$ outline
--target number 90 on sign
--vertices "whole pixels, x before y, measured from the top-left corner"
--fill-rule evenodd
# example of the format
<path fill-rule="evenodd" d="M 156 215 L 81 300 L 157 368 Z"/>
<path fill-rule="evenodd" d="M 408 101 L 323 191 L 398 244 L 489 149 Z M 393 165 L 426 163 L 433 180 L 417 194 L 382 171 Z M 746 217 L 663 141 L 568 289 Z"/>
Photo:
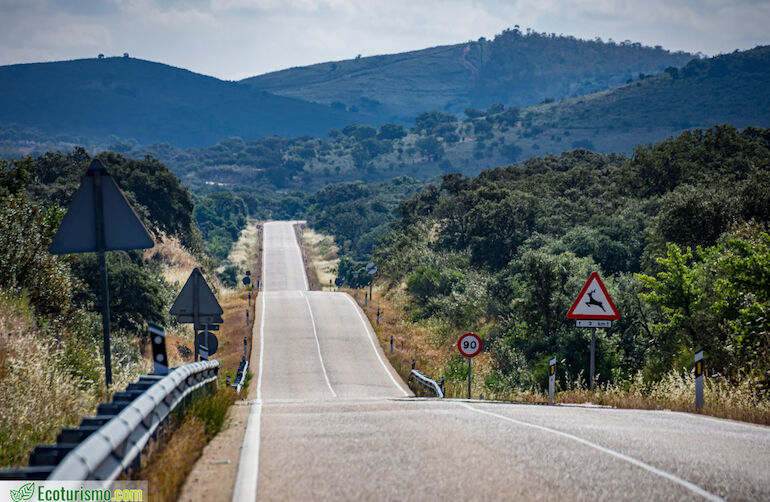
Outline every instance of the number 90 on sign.
<path fill-rule="evenodd" d="M 472 333 L 467 333 L 461 336 L 457 344 L 459 352 L 466 357 L 474 357 L 482 350 L 482 344 L 479 336 L 471 332 Z"/>

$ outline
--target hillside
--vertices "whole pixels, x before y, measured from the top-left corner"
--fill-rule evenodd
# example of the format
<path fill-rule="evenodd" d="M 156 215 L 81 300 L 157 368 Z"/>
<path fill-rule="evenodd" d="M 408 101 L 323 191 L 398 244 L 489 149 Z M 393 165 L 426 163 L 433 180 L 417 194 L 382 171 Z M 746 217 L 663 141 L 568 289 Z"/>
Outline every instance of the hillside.
<path fill-rule="evenodd" d="M 701 347 L 708 358 L 709 379 L 721 387 L 719 402 L 739 416 L 754 417 L 753 407 L 764 408 L 759 423 L 767 423 L 770 388 L 769 290 L 770 256 L 770 128 L 717 126 L 704 131 L 686 132 L 653 145 L 640 147 L 630 157 L 579 150 L 529 159 L 519 164 L 484 171 L 477 176 L 446 175 L 399 205 L 386 231 L 367 237 L 378 245 L 354 247 L 340 260 L 340 275 L 350 287 L 360 286 L 367 261 L 378 264 L 376 292 L 386 296 L 388 313 L 401 308 L 404 321 L 395 331 L 410 358 L 433 374 L 446 376 L 447 386 L 464 384 L 463 359 L 454 347 L 459 336 L 471 329 L 482 337 L 485 355 L 492 359 L 486 372 L 477 371 L 475 391 L 495 400 L 545 387 L 550 359 L 556 355 L 560 391 L 580 390 L 589 372 L 587 332 L 564 316 L 591 272 L 599 272 L 622 317 L 596 336 L 596 371 L 604 394 L 629 407 L 629 392 L 643 400 L 673 401 L 686 388 L 683 401 L 692 404 L 692 376 L 694 351 Z M 333 235 L 336 242 L 353 242 L 367 224 L 366 204 L 350 204 L 347 200 L 388 194 L 387 185 L 330 186 L 317 194 L 313 210 L 323 216 L 308 221 L 316 230 Z M 604 405 L 601 395 L 587 398 Z M 359 252 L 359 262 L 349 262 Z"/>
<path fill-rule="evenodd" d="M 666 66 L 682 66 L 694 56 L 683 52 L 671 53 L 659 47 L 652 48 L 628 41 L 621 43 L 580 40 L 572 37 L 533 32 L 522 33 L 518 28 L 500 33 L 492 40 L 481 39 L 465 43 L 402 53 L 359 58 L 288 69 L 246 79 L 241 82 L 272 93 L 335 106 L 339 109 L 356 109 L 376 115 L 381 121 L 410 122 L 419 112 L 434 109 L 460 114 L 468 106 L 485 108 L 495 103 L 521 107 L 534 105 L 548 98 L 557 99 L 599 91 L 618 85 L 642 73 L 660 73 Z"/>
<path fill-rule="evenodd" d="M 208 184 L 254 188 L 293 188 L 316 190 L 329 183 L 360 180 L 370 182 L 405 176 L 424 180 L 440 174 L 459 172 L 473 176 L 484 169 L 507 165 L 524 159 L 581 148 L 603 152 L 631 153 L 636 146 L 659 141 L 688 129 L 710 127 L 716 124 L 729 124 L 739 128 L 751 125 L 768 127 L 770 122 L 770 47 L 760 47 L 752 50 L 694 61 L 679 69 L 671 67 L 661 74 L 630 82 L 611 90 L 523 109 L 494 105 L 484 110 L 468 110 L 465 119 L 437 111 L 420 113 L 412 130 L 391 123 L 379 127 L 355 124 L 331 131 L 328 138 L 287 138 L 271 137 L 248 141 L 233 137 L 208 148 L 181 150 L 158 144 L 136 149 L 122 143 L 111 147 L 131 157 L 155 156 L 191 186 Z"/>
<path fill-rule="evenodd" d="M 235 82 L 227 82 L 166 65 L 132 58 L 106 58 L 47 63 L 13 65 L 0 67 L 0 125 L 36 129 L 41 137 L 56 136 L 74 143 L 103 143 L 113 136 L 133 140 L 141 144 L 167 142 L 179 147 L 199 146 L 214 143 L 228 136 L 259 137 L 277 134 L 289 136 L 323 135 L 332 127 L 369 119 L 364 115 L 342 111 L 292 98 L 272 95 Z"/>

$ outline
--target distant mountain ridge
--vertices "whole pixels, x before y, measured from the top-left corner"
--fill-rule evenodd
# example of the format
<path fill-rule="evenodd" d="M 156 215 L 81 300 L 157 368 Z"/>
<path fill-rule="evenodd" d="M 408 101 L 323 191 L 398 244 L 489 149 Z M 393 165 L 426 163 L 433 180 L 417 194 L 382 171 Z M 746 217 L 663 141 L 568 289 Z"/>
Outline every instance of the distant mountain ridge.
<path fill-rule="evenodd" d="M 692 128 L 707 129 L 721 123 L 740 128 L 748 126 L 770 127 L 770 45 L 707 59 L 695 59 L 681 68 L 669 68 L 663 73 L 635 80 L 612 89 L 553 103 L 546 103 L 523 109 L 499 105 L 473 111 L 464 120 L 436 111 L 421 113 L 413 130 L 405 130 L 402 126 L 386 125 L 378 129 L 365 125 L 351 125 L 336 131 L 328 138 L 266 138 L 245 142 L 239 138 L 226 139 L 209 148 L 191 149 L 183 152 L 156 145 L 122 152 L 131 157 L 157 156 L 189 185 L 219 184 L 247 186 L 249 190 L 267 187 L 318 189 L 329 183 L 360 180 L 368 182 L 381 181 L 403 176 L 424 180 L 437 175 L 459 172 L 470 177 L 485 169 L 508 165 L 518 161 L 581 148 L 601 152 L 631 153 L 638 145 L 658 142 Z"/>
<path fill-rule="evenodd" d="M 420 112 L 435 109 L 456 114 L 468 107 L 485 108 L 494 103 L 522 107 L 534 105 L 549 98 L 558 100 L 566 97 L 594 92 L 616 86 L 641 73 L 659 73 L 669 66 L 681 67 L 695 56 L 682 52 L 671 53 L 660 47 L 647 47 L 628 41 L 619 44 L 577 39 L 573 37 L 533 32 L 522 33 L 518 28 L 502 32 L 494 38 L 395 54 L 372 56 L 287 69 L 245 79 L 241 82 L 272 93 L 335 106 L 339 109 L 355 109 L 375 115 L 382 121 L 409 122 Z"/>
<path fill-rule="evenodd" d="M 132 58 L 115 57 L 111 58 L 0 66 L 0 124 L 34 128 L 48 135 L 67 135 L 75 139 L 90 138 L 108 141 L 111 136 L 134 140 L 141 144 L 167 142 L 179 147 L 187 147 L 211 144 L 229 136 L 260 137 L 277 134 L 286 136 L 323 135 L 331 128 L 371 118 L 365 115 L 343 111 L 293 98 L 273 95 L 236 82 L 227 82 L 163 64 Z"/>

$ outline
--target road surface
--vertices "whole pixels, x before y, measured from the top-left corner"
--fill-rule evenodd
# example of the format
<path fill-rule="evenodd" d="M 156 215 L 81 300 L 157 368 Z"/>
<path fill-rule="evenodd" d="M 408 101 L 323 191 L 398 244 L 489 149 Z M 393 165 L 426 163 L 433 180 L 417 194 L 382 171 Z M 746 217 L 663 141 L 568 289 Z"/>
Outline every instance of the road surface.
<path fill-rule="evenodd" d="M 289 222 L 271 222 L 264 226 L 263 291 L 260 296 L 261 319 L 255 330 L 253 355 L 256 391 L 241 454 L 233 501 L 276 500 L 715 500 L 770 500 L 770 428 L 675 412 L 611 409 L 588 406 L 540 406 L 458 400 L 414 399 L 386 360 L 364 316 L 350 297 L 342 293 L 308 292 L 299 249 Z"/>

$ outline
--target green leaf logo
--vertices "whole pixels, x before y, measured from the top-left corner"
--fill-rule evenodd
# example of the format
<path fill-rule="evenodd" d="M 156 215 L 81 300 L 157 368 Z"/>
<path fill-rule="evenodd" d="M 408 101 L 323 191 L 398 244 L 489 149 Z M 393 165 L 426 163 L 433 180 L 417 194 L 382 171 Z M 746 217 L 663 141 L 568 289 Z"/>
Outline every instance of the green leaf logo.
<path fill-rule="evenodd" d="M 34 495 L 35 482 L 29 482 L 21 487 L 18 491 L 16 490 L 10 490 L 10 496 L 14 502 L 20 502 L 28 500 Z"/>

